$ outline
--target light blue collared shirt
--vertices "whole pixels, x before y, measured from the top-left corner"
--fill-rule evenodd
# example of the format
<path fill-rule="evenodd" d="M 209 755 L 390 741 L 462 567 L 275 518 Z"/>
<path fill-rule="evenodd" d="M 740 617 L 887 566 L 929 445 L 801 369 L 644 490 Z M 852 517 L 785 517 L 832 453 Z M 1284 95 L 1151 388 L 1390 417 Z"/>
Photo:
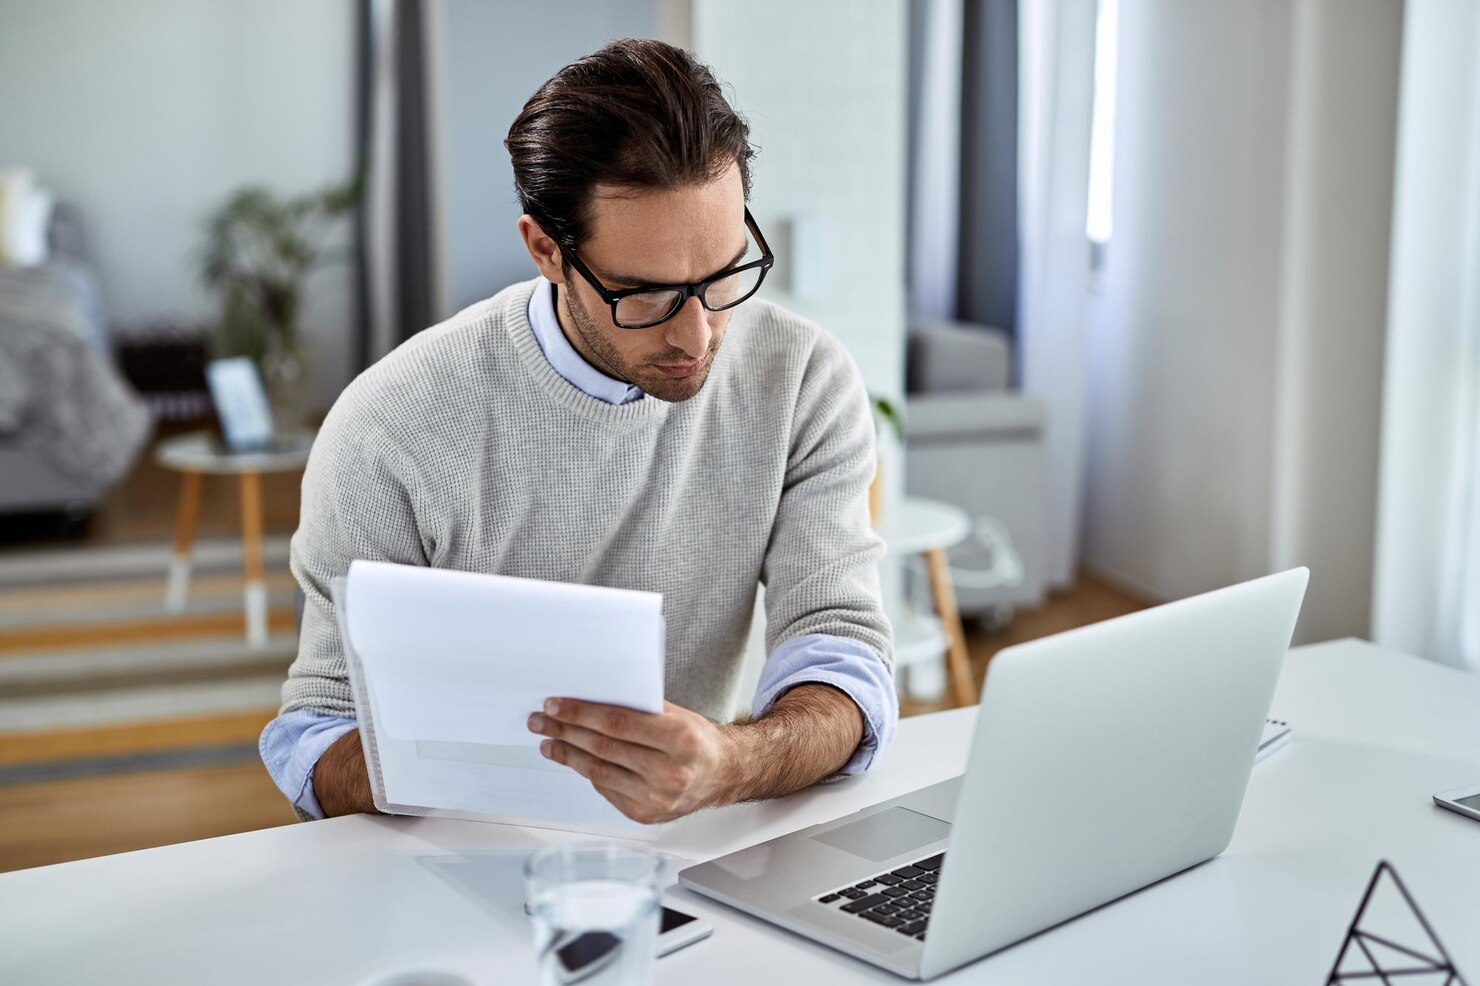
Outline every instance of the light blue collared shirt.
<path fill-rule="evenodd" d="M 621 405 L 644 399 L 646 394 L 636 386 L 609 376 L 595 368 L 578 353 L 560 326 L 554 304 L 555 284 L 542 279 L 532 295 L 528 310 L 528 317 L 536 339 L 544 355 L 558 374 L 573 386 L 587 395 L 610 404 Z"/>
<path fill-rule="evenodd" d="M 784 641 L 769 655 L 762 670 L 751 710 L 756 718 L 766 714 L 787 690 L 805 683 L 824 683 L 846 693 L 859 708 L 864 720 L 863 739 L 840 773 L 848 776 L 866 771 L 880 751 L 892 740 L 898 721 L 898 701 L 893 678 L 878 654 L 857 640 L 832 635 L 808 634 Z M 326 749 L 355 726 L 355 721 L 306 708 L 278 716 L 265 727 L 259 742 L 260 755 L 275 783 L 297 808 L 317 819 L 325 816 L 312 787 L 312 770 Z M 623 404 L 647 398 L 639 388 L 600 372 L 581 357 L 561 330 L 554 306 L 554 285 L 544 280 L 532 294 L 527 316 L 542 351 L 558 374 L 581 392 L 610 404 Z"/>

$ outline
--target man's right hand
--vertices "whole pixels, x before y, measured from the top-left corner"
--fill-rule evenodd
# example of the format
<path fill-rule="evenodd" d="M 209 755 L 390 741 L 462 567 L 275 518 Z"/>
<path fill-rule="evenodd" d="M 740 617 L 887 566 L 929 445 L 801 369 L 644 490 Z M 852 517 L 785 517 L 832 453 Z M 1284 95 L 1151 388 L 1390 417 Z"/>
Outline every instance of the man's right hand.
<path fill-rule="evenodd" d="M 342 736 L 326 749 L 313 769 L 310 779 L 316 798 L 327 817 L 357 813 L 372 813 L 376 811 L 370 787 L 368 772 L 358 728 Z"/>

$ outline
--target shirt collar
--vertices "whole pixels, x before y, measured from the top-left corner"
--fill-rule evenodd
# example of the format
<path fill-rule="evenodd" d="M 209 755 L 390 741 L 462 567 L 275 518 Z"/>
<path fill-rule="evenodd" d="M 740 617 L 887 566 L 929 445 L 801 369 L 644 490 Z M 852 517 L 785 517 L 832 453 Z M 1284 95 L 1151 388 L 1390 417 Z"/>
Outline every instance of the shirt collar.
<path fill-rule="evenodd" d="M 553 369 L 570 384 L 589 396 L 609 404 L 620 405 L 643 399 L 646 395 L 640 388 L 602 373 L 585 360 L 574 348 L 560 327 L 554 304 L 555 285 L 542 277 L 529 299 L 528 317 L 538 344 Z"/>

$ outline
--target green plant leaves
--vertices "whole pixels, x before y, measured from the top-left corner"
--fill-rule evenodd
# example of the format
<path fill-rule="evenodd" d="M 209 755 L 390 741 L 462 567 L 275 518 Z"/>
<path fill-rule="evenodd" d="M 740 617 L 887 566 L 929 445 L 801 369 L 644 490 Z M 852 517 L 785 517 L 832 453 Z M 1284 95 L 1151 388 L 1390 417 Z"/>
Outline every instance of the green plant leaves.
<path fill-rule="evenodd" d="M 259 186 L 239 189 L 205 223 L 205 238 L 197 259 L 200 281 L 221 300 L 216 332 L 216 348 L 220 356 L 247 355 L 260 364 L 270 346 L 292 347 L 296 341 L 304 283 L 315 268 L 341 258 L 323 246 L 339 219 L 355 207 L 363 191 L 363 168 L 350 181 L 286 200 Z"/>

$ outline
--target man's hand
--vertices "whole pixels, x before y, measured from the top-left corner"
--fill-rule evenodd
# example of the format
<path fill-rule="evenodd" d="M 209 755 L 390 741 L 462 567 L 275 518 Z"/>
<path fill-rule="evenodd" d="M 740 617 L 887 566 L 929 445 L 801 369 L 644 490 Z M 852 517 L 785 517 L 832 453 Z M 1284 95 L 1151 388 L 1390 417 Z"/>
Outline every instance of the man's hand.
<path fill-rule="evenodd" d="M 805 684 L 787 691 L 768 714 L 755 722 L 723 726 L 667 701 L 661 714 L 649 714 L 609 705 L 564 698 L 548 699 L 542 712 L 529 716 L 529 730 L 548 737 L 540 746 L 545 757 L 575 769 L 628 818 L 645 823 L 667 821 L 699 809 L 792 793 L 834 772 L 849 759 L 862 737 L 862 716 L 852 699 L 827 685 Z"/>
<path fill-rule="evenodd" d="M 665 701 L 663 712 L 652 715 L 616 706 L 564 698 L 547 700 L 543 712 L 529 716 L 529 730 L 550 737 L 540 744 L 541 752 L 550 759 L 573 768 L 628 817 L 640 822 L 663 822 L 704 807 L 725 803 L 723 793 L 728 784 L 727 769 L 735 755 L 734 743 L 719 726 L 680 706 Z"/>

